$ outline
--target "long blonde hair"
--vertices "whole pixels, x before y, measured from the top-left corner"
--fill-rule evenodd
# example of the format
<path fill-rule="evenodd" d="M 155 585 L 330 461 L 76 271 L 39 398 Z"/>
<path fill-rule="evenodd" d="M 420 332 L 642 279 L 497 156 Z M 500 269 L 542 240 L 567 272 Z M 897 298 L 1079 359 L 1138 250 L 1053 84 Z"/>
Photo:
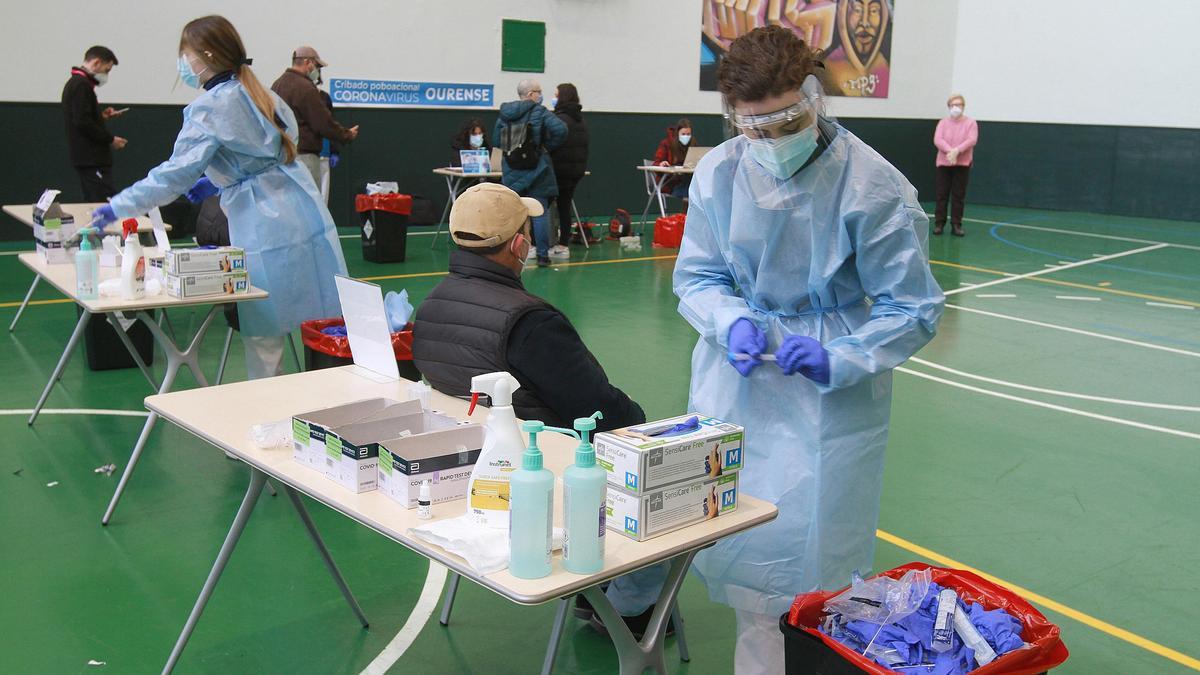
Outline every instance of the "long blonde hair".
<path fill-rule="evenodd" d="M 195 19 L 187 23 L 182 30 L 179 48 L 181 53 L 185 47 L 191 49 L 216 73 L 233 70 L 257 108 L 279 131 L 285 155 L 285 163 L 291 163 L 297 155 L 296 143 L 288 136 L 286 128 L 276 115 L 274 99 L 255 76 L 246 57 L 246 51 L 239 34 L 233 25 L 222 16 L 212 15 Z"/>

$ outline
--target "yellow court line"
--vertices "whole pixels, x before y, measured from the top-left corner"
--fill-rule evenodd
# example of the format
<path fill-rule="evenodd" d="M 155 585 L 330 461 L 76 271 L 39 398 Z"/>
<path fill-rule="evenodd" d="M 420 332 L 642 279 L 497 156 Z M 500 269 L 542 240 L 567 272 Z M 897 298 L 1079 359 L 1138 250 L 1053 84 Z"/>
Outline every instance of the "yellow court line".
<path fill-rule="evenodd" d="M 1181 304 L 1200 308 L 1200 302 L 1120 290 L 1109 287 L 1097 286 L 1040 277 L 1033 277 L 1022 280 L 1083 289 L 1142 299 Z M 990 269 L 936 260 L 930 260 L 931 264 L 1003 276 L 1017 276 L 1016 274 Z"/>
<path fill-rule="evenodd" d="M 553 264 L 552 268 L 560 268 L 624 263 L 676 259 L 677 255 L 664 255 L 662 256 L 651 256 L 634 258 L 568 263 Z M 363 277 L 358 280 L 372 281 L 441 276 L 445 276 L 449 272 L 433 272 L 409 274 Z"/>
<path fill-rule="evenodd" d="M 72 303 L 73 301 L 68 298 L 61 298 L 59 299 L 31 300 L 28 304 L 29 306 L 40 305 L 57 304 Z M 20 301 L 15 301 L 13 302 L 8 302 L 0 303 L 0 308 L 18 307 L 23 303 Z"/>
<path fill-rule="evenodd" d="M 1014 592 L 1028 600 L 1086 625 L 1094 629 L 1192 669 L 1200 672 L 1200 660 L 1069 607 L 1032 591 L 979 570 L 925 548 L 882 530 L 877 530 L 876 535 L 880 539 L 945 567 L 966 570 Z"/>

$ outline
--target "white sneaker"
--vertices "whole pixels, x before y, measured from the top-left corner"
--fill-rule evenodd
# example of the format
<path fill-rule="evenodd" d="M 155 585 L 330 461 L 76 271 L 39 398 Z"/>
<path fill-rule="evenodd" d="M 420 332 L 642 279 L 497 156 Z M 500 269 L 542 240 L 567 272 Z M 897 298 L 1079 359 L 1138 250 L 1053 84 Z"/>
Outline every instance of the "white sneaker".
<path fill-rule="evenodd" d="M 535 246 L 530 246 L 527 256 L 526 260 L 532 260 L 536 259 L 537 255 L 537 251 Z"/>
<path fill-rule="evenodd" d="M 550 248 L 549 253 L 549 257 L 553 259 L 565 260 L 570 259 L 570 254 L 568 246 L 557 245 Z"/>

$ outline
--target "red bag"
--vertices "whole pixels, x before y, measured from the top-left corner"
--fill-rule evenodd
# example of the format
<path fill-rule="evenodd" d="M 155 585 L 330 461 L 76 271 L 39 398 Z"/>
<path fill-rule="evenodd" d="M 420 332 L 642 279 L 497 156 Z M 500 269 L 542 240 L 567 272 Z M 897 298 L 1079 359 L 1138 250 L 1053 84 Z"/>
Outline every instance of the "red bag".
<path fill-rule="evenodd" d="M 898 579 L 908 570 L 930 569 L 933 582 L 955 590 L 963 601 L 979 603 L 987 610 L 1003 609 L 1020 621 L 1023 627 L 1022 636 L 1027 646 L 999 657 L 987 665 L 973 670 L 972 675 L 1036 675 L 1059 665 L 1067 659 L 1069 652 L 1060 637 L 1060 629 L 1025 600 L 1011 591 L 967 571 L 936 567 L 921 563 L 914 562 L 883 572 L 882 576 Z M 797 595 L 788 616 L 789 624 L 815 637 L 863 672 L 885 675 L 895 672 L 858 653 L 817 629 L 825 614 L 823 607 L 826 600 L 842 591 L 821 591 Z"/>
<path fill-rule="evenodd" d="M 679 248 L 682 241 L 686 219 L 686 214 L 676 214 L 658 218 L 655 223 L 653 248 Z"/>
<path fill-rule="evenodd" d="M 412 195 L 389 193 L 372 195 L 360 194 L 356 195 L 355 206 L 357 212 L 376 211 L 384 211 L 401 215 L 411 215 L 412 209 Z"/>
<path fill-rule="evenodd" d="M 345 358 L 352 358 L 348 337 L 329 335 L 320 332 L 325 328 L 332 326 L 345 326 L 344 318 L 335 318 L 305 321 L 301 325 L 302 340 L 305 346 L 330 356 Z M 412 325 L 411 321 L 403 331 L 391 333 L 392 346 L 397 360 L 412 360 Z"/>

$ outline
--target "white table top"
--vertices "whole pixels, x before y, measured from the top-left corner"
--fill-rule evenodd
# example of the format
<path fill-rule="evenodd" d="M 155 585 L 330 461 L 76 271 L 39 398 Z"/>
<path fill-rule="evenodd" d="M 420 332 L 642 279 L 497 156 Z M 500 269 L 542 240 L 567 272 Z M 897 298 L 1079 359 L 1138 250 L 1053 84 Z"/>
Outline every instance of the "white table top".
<path fill-rule="evenodd" d="M 117 297 L 102 297 L 92 300 L 81 300 L 76 297 L 76 277 L 74 264 L 47 264 L 37 252 L 19 253 L 19 261 L 47 281 L 62 293 L 94 314 L 107 313 L 117 311 L 132 311 L 230 303 L 268 298 L 268 292 L 253 286 L 244 294 L 198 296 L 190 298 L 177 298 L 167 295 L 165 291 L 155 296 L 148 296 L 139 300 L 127 301 Z M 119 277 L 119 268 L 99 267 L 100 281 Z M 144 247 L 145 255 L 152 256 L 158 251 L 155 247 Z"/>
<path fill-rule="evenodd" d="M 86 226 L 91 222 L 91 212 L 104 204 L 102 203 L 75 203 L 71 204 L 60 204 L 63 211 L 72 215 L 77 225 Z M 34 204 L 3 205 L 3 211 L 31 228 L 34 226 L 33 217 Z M 141 216 L 137 218 L 139 233 L 149 233 L 153 231 L 150 219 L 146 216 Z M 122 228 L 120 218 L 117 222 L 111 223 L 104 228 L 105 234 L 122 235 Z M 169 232 L 172 228 L 171 224 L 164 223 L 165 230 Z"/>
<path fill-rule="evenodd" d="M 470 174 L 464 173 L 461 167 L 441 167 L 433 169 L 433 173 L 446 176 L 471 178 L 488 179 L 497 179 L 502 178 L 502 172 L 498 171 L 494 171 L 486 173 L 474 173 Z"/>
<path fill-rule="evenodd" d="M 249 439 L 251 425 L 287 419 L 293 414 L 372 397 L 386 397 L 407 401 L 409 381 L 380 383 L 377 378 L 364 376 L 357 365 L 150 396 L 145 401 L 148 409 L 251 465 L 383 535 L 520 604 L 538 604 L 572 594 L 606 580 L 707 544 L 774 519 L 778 511 L 773 504 L 741 494 L 734 512 L 639 543 L 611 531 L 607 532 L 605 568 L 595 575 L 576 575 L 562 568 L 560 551 L 554 554 L 552 574 L 536 581 L 514 578 L 507 569 L 480 577 L 463 559 L 411 535 L 408 529 L 430 522 L 417 519 L 416 510 L 406 509 L 376 490 L 355 495 L 318 472 L 293 461 L 291 447 L 259 451 Z M 574 461 L 575 440 L 562 434 L 544 433 L 538 437 L 546 466 L 560 479 L 564 468 Z M 432 407 L 466 420 L 467 402 L 433 391 Z M 458 500 L 432 506 L 434 519 L 456 517 L 466 513 L 466 500 Z M 555 480 L 555 522 L 561 520 L 561 480 Z M 480 406 L 471 420 L 485 422 L 487 411 Z"/>
<path fill-rule="evenodd" d="M 681 166 L 668 166 L 646 165 L 634 167 L 639 170 L 665 174 L 693 174 L 696 167 L 690 167 L 685 165 Z"/>

